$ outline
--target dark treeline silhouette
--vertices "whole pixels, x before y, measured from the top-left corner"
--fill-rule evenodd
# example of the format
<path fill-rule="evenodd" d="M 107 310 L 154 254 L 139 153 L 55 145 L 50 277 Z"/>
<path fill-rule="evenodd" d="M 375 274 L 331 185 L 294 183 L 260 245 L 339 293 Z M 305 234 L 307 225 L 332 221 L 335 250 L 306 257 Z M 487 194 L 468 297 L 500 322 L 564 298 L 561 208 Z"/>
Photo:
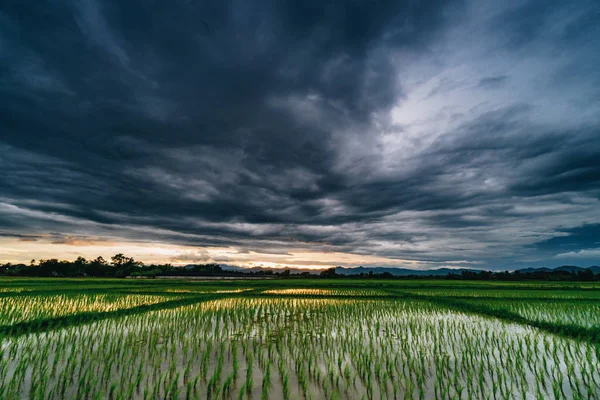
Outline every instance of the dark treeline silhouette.
<path fill-rule="evenodd" d="M 533 280 L 556 281 L 600 281 L 600 274 L 595 274 L 591 268 L 581 268 L 575 271 L 557 270 L 552 270 L 525 272 L 517 270 L 496 272 L 488 271 L 462 271 L 459 273 L 449 273 L 445 275 L 405 275 L 397 276 L 387 272 L 378 274 L 373 272 L 356 274 L 338 274 L 335 268 L 331 268 L 322 271 L 319 276 L 323 278 L 358 279 L 420 279 L 437 280 L 441 279 L 452 280 L 459 280 L 514 281 Z"/>
<path fill-rule="evenodd" d="M 120 253 L 110 258 L 110 262 L 99 256 L 91 261 L 79 256 L 75 261 L 68 261 L 55 259 L 41 260 L 37 263 L 34 259 L 28 264 L 0 264 L 0 276 L 61 277 L 108 277 L 121 278 L 130 277 L 135 278 L 212 276 L 219 277 L 233 277 L 237 276 L 297 278 L 356 279 L 427 279 L 507 281 L 534 280 L 557 281 L 600 281 L 600 273 L 595 275 L 594 270 L 574 267 L 570 270 L 566 269 L 523 271 L 504 271 L 500 272 L 482 271 L 462 271 L 458 273 L 450 273 L 446 275 L 394 275 L 389 272 L 378 273 L 342 274 L 337 273 L 335 268 L 326 269 L 317 274 L 312 274 L 306 271 L 298 273 L 288 268 L 279 271 L 269 270 L 234 270 L 224 269 L 218 264 L 209 264 L 189 265 L 184 267 L 167 264 L 144 264 Z"/>
<path fill-rule="evenodd" d="M 448 279 L 467 280 L 496 280 L 509 281 L 532 280 L 561 281 L 596 281 L 600 280 L 600 274 L 595 274 L 589 267 L 578 271 L 553 270 L 547 271 L 539 271 L 525 272 L 517 270 L 512 272 L 508 271 L 496 272 L 485 271 L 477 272 L 463 271 L 459 274 L 446 276 Z"/>
<path fill-rule="evenodd" d="M 110 262 L 100 256 L 91 261 L 79 256 L 75 261 L 68 261 L 55 259 L 41 260 L 37 263 L 34 259 L 28 264 L 0 264 L 0 276 L 62 277 L 112 277 L 116 278 L 133 277 L 148 277 L 146 278 L 173 276 L 271 276 L 275 275 L 290 276 L 289 270 L 278 273 L 271 271 L 237 271 L 224 270 L 219 264 L 212 264 L 192 265 L 184 267 L 179 267 L 168 264 L 154 264 L 146 265 L 120 253 L 112 257 Z"/>

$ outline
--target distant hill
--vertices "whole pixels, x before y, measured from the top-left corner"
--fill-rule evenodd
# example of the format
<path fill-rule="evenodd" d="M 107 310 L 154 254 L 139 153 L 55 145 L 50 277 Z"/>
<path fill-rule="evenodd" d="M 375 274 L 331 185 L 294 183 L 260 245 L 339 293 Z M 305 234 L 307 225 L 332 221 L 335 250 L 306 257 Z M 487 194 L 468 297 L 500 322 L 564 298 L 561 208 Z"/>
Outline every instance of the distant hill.
<path fill-rule="evenodd" d="M 395 276 L 443 276 L 451 274 L 460 274 L 464 271 L 473 273 L 488 272 L 490 270 L 458 268 L 460 269 L 443 268 L 426 270 L 417 270 L 404 268 L 384 267 L 358 267 L 354 268 L 336 267 L 336 273 L 342 275 L 358 275 L 362 273 L 367 274 L 371 273 L 376 274 L 389 273 Z M 600 274 L 600 266 L 592 266 L 587 268 L 575 266 L 566 266 L 568 265 L 554 268 L 540 267 L 542 268 L 525 268 L 517 270 L 521 273 L 548 272 L 557 271 L 563 271 L 571 273 L 577 273 L 582 272 L 587 269 L 591 269 L 594 274 Z"/>
<path fill-rule="evenodd" d="M 590 269 L 594 274 L 600 274 L 600 266 L 581 267 L 577 266 L 565 265 L 554 268 L 548 268 L 544 267 L 538 268 L 526 268 L 518 270 L 521 273 L 549 272 L 556 271 L 562 271 L 570 273 L 577 273 L 585 271 L 586 269 Z"/>
<path fill-rule="evenodd" d="M 545 267 L 537 268 L 533 268 L 529 267 L 531 268 L 525 268 L 517 270 L 521 273 L 526 273 L 545 272 L 551 272 L 553 269 Z"/>

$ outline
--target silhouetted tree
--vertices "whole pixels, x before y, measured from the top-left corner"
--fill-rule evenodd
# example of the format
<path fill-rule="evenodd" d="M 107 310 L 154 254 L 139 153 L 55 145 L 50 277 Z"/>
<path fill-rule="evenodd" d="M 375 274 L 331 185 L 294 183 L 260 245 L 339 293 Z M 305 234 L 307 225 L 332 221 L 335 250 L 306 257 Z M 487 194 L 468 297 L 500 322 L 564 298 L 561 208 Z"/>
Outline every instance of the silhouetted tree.
<path fill-rule="evenodd" d="M 103 257 L 99 256 L 88 264 L 86 270 L 87 275 L 91 276 L 102 277 L 109 276 L 110 272 L 109 267 L 106 261 Z"/>
<path fill-rule="evenodd" d="M 321 272 L 319 275 L 320 277 L 325 278 L 335 278 L 339 276 L 336 272 L 336 269 L 334 268 L 330 268 L 322 271 Z"/>
<path fill-rule="evenodd" d="M 51 259 L 47 260 L 40 260 L 38 268 L 38 275 L 46 277 L 55 276 L 59 276 L 60 272 L 60 263 L 58 259 Z"/>
<path fill-rule="evenodd" d="M 73 262 L 73 272 L 75 276 L 86 276 L 87 274 L 87 269 L 88 261 L 84 258 L 80 256 Z"/>
<path fill-rule="evenodd" d="M 115 276 L 121 278 L 130 275 L 139 267 L 143 265 L 143 263 L 135 261 L 133 258 L 124 256 L 121 252 L 111 258 L 112 263 L 115 269 Z"/>

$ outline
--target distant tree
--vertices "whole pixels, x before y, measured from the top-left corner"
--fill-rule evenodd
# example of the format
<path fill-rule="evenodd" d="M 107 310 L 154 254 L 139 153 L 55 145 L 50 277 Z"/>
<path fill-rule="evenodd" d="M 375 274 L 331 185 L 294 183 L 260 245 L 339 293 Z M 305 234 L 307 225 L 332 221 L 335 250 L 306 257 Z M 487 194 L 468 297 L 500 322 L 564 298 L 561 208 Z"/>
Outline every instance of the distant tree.
<path fill-rule="evenodd" d="M 336 272 L 336 269 L 334 268 L 328 268 L 330 269 L 326 269 L 320 272 L 319 276 L 322 278 L 335 278 L 339 276 Z"/>
<path fill-rule="evenodd" d="M 591 269 L 590 268 L 586 268 L 585 270 L 579 272 L 578 275 L 578 279 L 585 281 L 590 281 L 594 280 L 595 275 Z"/>
<path fill-rule="evenodd" d="M 112 268 L 109 267 L 106 261 L 103 257 L 100 256 L 88 263 L 86 267 L 86 274 L 90 276 L 102 277 L 111 275 Z"/>
<path fill-rule="evenodd" d="M 122 253 L 119 253 L 110 258 L 113 266 L 119 268 L 129 262 L 130 258 L 123 255 Z"/>
<path fill-rule="evenodd" d="M 49 259 L 47 260 L 40 260 L 37 272 L 39 276 L 49 277 L 54 276 L 59 276 L 61 272 L 60 266 L 61 262 L 57 259 Z"/>
<path fill-rule="evenodd" d="M 215 263 L 209 264 L 203 264 L 195 265 L 187 270 L 191 273 L 198 275 L 218 275 L 223 273 L 223 270 L 220 265 Z"/>
<path fill-rule="evenodd" d="M 137 268 L 143 266 L 143 263 L 135 261 L 133 258 L 124 256 L 121 252 L 110 258 L 115 269 L 115 273 L 114 276 L 121 278 L 129 275 L 133 272 L 137 270 Z"/>
<path fill-rule="evenodd" d="M 73 262 L 73 268 L 72 268 L 74 276 L 86 276 L 87 274 L 87 269 L 88 261 L 84 258 L 80 256 Z"/>

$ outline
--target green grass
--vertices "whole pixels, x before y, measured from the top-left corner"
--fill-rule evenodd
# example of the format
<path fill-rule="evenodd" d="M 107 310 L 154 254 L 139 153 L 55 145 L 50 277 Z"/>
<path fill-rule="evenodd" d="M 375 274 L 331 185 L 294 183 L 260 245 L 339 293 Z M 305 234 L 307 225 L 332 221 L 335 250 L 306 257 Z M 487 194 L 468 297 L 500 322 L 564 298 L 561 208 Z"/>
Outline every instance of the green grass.
<path fill-rule="evenodd" d="M 600 391 L 600 309 L 597 304 L 600 288 L 596 283 L 485 282 L 432 280 L 389 281 L 377 280 L 281 280 L 197 281 L 89 279 L 39 279 L 1 278 L 0 283 L 0 398 L 172 398 L 176 399 L 285 398 L 295 399 L 322 398 L 459 398 L 595 398 Z"/>

